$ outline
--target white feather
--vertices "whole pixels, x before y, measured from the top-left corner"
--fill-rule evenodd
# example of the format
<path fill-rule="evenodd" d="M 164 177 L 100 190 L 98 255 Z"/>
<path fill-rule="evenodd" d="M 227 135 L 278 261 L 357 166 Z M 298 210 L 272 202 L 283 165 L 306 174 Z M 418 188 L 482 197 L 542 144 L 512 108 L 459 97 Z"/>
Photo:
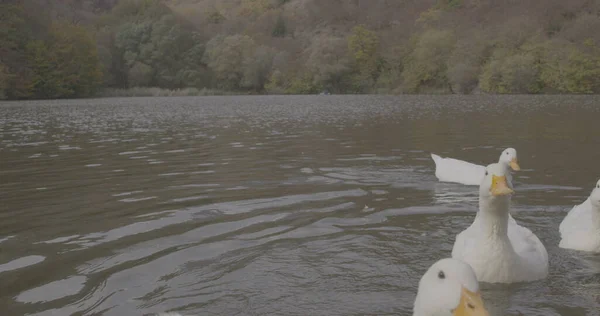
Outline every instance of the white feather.
<path fill-rule="evenodd" d="M 559 226 L 559 231 L 561 235 L 561 240 L 558 247 L 591 252 L 600 252 L 600 179 L 596 185 L 589 198 L 581 204 L 574 207 L 566 216 Z"/>
<path fill-rule="evenodd" d="M 548 255 L 546 249 L 537 236 L 528 229 L 519 225 L 509 213 L 510 201 L 510 196 L 491 196 L 490 191 L 492 179 L 491 175 L 504 176 L 509 172 L 507 167 L 501 164 L 491 164 L 486 169 L 490 175 L 485 176 L 480 187 L 480 207 L 472 225 L 457 235 L 452 252 L 452 257 L 465 261 L 473 268 L 479 281 L 493 283 L 507 283 L 532 281 L 544 278 L 548 275 Z M 513 186 L 508 182 L 509 187 Z"/>
<path fill-rule="evenodd" d="M 443 158 L 438 155 L 432 153 L 431 156 L 435 164 L 436 168 L 435 174 L 439 181 L 446 182 L 452 182 L 467 185 L 480 185 L 485 173 L 485 168 L 484 166 L 452 158 Z M 512 148 L 508 148 L 503 151 L 500 156 L 498 162 L 504 164 L 508 165 L 513 158 L 517 160 L 517 155 L 516 150 Z"/>

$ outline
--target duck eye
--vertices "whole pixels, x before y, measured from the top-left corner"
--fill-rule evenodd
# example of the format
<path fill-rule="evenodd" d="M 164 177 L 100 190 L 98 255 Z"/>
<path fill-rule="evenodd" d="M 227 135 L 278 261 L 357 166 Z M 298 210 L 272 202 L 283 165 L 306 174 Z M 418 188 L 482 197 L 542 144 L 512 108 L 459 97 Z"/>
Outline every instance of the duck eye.
<path fill-rule="evenodd" d="M 488 171 L 486 171 L 485 174 L 485 176 L 488 176 Z"/>
<path fill-rule="evenodd" d="M 507 153 L 506 151 L 506 155 L 509 155 L 508 151 Z"/>
<path fill-rule="evenodd" d="M 443 271 L 439 271 L 438 276 L 439 279 L 445 279 L 445 273 Z"/>

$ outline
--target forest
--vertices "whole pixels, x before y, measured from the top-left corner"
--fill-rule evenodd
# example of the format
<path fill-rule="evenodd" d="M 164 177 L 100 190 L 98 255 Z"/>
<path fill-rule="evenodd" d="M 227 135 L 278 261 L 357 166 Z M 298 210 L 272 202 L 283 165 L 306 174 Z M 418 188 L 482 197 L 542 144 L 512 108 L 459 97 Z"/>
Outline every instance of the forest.
<path fill-rule="evenodd" d="M 492 94 L 600 94 L 600 0 L 252 0 L 0 0 L 0 99 L 44 99 L 139 95 L 270 94 Z"/>

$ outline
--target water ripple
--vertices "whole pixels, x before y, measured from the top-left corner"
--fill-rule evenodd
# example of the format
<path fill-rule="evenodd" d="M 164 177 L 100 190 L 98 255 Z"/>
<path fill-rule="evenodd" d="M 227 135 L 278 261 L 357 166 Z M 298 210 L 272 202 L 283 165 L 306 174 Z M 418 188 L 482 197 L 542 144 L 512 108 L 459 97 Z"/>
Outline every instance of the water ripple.
<path fill-rule="evenodd" d="M 1 309 L 13 315 L 154 315 L 170 312 L 186 315 L 410 315 L 419 279 L 431 263 L 450 254 L 455 235 L 471 224 L 478 205 L 478 188 L 437 182 L 429 153 L 434 152 L 483 164 L 496 161 L 499 152 L 507 146 L 518 148 L 522 170 L 516 174 L 512 216 L 532 230 L 547 247 L 551 260 L 550 278 L 538 282 L 510 285 L 482 285 L 482 294 L 493 315 L 594 315 L 600 307 L 599 266 L 597 257 L 558 249 L 558 225 L 568 210 L 585 199 L 597 180 L 592 169 L 599 150 L 589 132 L 597 127 L 598 97 L 594 96 L 293 96 L 247 96 L 239 97 L 96 99 L 0 103 L 0 246 Z"/>

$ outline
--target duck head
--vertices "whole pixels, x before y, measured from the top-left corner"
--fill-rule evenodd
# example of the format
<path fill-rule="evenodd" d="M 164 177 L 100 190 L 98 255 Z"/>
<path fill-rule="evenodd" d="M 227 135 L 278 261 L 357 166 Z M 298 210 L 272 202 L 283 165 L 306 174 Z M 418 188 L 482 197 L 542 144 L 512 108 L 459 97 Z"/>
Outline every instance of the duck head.
<path fill-rule="evenodd" d="M 435 315 L 456 316 L 489 316 L 480 294 L 478 281 L 472 268 L 468 264 L 456 259 L 450 258 L 440 260 L 433 264 L 423 276 L 420 281 L 417 296 L 415 300 L 413 316 L 431 316 Z"/>
<path fill-rule="evenodd" d="M 520 167 L 518 163 L 517 154 L 516 150 L 513 148 L 506 148 L 501 154 L 499 158 L 499 163 L 503 163 L 508 165 L 511 168 L 516 171 L 520 171 Z"/>
<path fill-rule="evenodd" d="M 485 173 L 484 177 L 480 186 L 480 197 L 503 197 L 512 195 L 514 192 L 509 176 L 509 171 L 506 165 L 499 163 L 489 164 L 485 169 Z"/>

